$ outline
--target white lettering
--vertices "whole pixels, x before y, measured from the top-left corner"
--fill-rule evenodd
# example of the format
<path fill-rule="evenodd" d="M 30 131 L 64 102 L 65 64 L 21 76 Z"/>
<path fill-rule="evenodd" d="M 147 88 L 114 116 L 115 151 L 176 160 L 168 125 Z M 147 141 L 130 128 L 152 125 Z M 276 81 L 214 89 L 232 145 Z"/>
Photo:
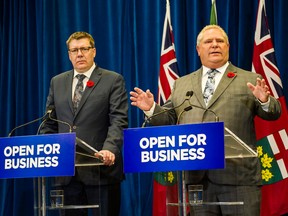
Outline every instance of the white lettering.
<path fill-rule="evenodd" d="M 179 135 L 179 147 L 183 146 L 183 144 L 188 144 L 189 146 L 202 145 L 206 145 L 206 135 L 204 134 L 200 134 L 194 135 L 196 134 L 189 134 L 191 135 L 186 136 L 188 135 Z"/>
<path fill-rule="evenodd" d="M 170 137 L 168 136 L 161 136 L 157 137 L 149 137 L 151 138 L 144 137 L 140 139 L 139 146 L 143 149 L 151 148 L 149 149 L 151 149 L 155 147 L 160 148 L 165 148 L 170 146 L 175 147 L 175 136 Z"/>
<path fill-rule="evenodd" d="M 37 155 L 40 155 L 42 152 L 47 155 L 54 154 L 60 154 L 60 148 L 61 148 L 60 144 L 56 143 L 52 144 L 41 144 L 37 145 Z"/>
<path fill-rule="evenodd" d="M 187 149 L 183 149 L 169 150 L 171 149 L 166 150 L 162 149 L 163 150 L 153 151 L 142 151 L 141 154 L 141 162 L 143 163 L 152 162 L 179 161 L 183 161 L 194 160 L 198 159 L 201 160 L 205 158 L 205 149 L 203 148 L 191 148 L 189 149 L 185 148 Z"/>
<path fill-rule="evenodd" d="M 13 147 L 9 146 L 5 147 L 4 151 L 4 155 L 7 157 L 15 156 L 17 155 L 22 156 L 26 156 L 33 155 L 34 153 L 34 146 L 23 145 L 21 146 L 11 146 Z"/>
<path fill-rule="evenodd" d="M 13 169 L 23 169 L 32 168 L 57 167 L 59 163 L 58 161 L 58 157 L 56 156 L 52 157 L 45 157 L 27 158 L 21 158 L 5 159 L 4 164 L 5 164 L 4 166 L 6 170 Z"/>

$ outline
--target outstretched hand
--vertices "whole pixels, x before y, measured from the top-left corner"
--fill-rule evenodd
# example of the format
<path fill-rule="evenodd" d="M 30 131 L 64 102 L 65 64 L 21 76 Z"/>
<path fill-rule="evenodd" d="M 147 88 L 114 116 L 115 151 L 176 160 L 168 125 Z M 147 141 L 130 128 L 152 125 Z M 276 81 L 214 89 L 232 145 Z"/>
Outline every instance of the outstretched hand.
<path fill-rule="evenodd" d="M 263 79 L 257 78 L 255 87 L 252 83 L 248 82 L 247 85 L 248 87 L 252 92 L 255 97 L 263 103 L 267 102 L 270 94 L 269 88 L 266 84 L 265 80 Z"/>
<path fill-rule="evenodd" d="M 147 111 L 151 109 L 154 103 L 154 96 L 150 91 L 149 89 L 145 92 L 141 89 L 135 86 L 134 91 L 131 91 L 130 94 L 131 105 L 136 106 L 142 110 L 145 111 Z"/>

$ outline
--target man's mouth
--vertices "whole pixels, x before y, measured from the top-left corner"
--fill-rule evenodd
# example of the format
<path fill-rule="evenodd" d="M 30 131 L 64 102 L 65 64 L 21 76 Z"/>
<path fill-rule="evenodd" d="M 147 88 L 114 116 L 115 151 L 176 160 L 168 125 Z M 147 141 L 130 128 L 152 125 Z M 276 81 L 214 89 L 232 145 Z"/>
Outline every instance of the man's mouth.
<path fill-rule="evenodd" d="M 209 53 L 213 55 L 214 54 L 221 54 L 221 52 L 214 51 Z"/>
<path fill-rule="evenodd" d="M 75 63 L 80 64 L 82 64 L 86 62 L 84 60 L 80 60 Z"/>

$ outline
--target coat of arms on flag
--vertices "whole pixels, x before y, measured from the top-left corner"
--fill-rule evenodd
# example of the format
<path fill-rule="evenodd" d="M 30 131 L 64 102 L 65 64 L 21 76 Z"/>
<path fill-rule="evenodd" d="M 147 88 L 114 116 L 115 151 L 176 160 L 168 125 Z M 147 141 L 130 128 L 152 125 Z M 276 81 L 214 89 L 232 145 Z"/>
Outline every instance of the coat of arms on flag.
<path fill-rule="evenodd" d="M 265 10 L 265 4 L 264 0 L 259 0 L 259 5 L 258 9 L 255 36 L 253 59 L 252 70 L 262 75 L 271 91 L 271 95 L 278 99 L 282 107 L 282 114 L 278 120 L 268 122 L 259 118 L 255 119 L 256 134 L 258 140 L 257 144 L 258 156 L 262 166 L 262 180 L 263 184 L 262 191 L 261 216 L 282 215 L 288 212 L 288 176 L 287 172 L 288 164 L 288 139 L 287 135 L 288 127 L 288 119 L 286 102 L 284 97 L 282 84 L 279 71 L 277 67 L 275 55 Z"/>
<path fill-rule="evenodd" d="M 277 67 L 276 62 L 275 53 L 272 42 L 268 26 L 267 18 L 265 12 L 264 2 L 260 1 L 257 19 L 257 23 L 256 27 L 252 70 L 262 75 L 267 82 L 267 84 L 271 90 L 271 95 L 280 101 L 282 108 L 282 115 L 277 121 L 267 121 L 259 119 L 260 118 L 255 119 L 256 125 L 256 132 L 258 140 L 258 152 L 262 165 L 262 178 L 264 184 L 273 183 L 288 177 L 287 173 L 288 161 L 288 151 L 287 136 L 288 126 L 287 122 L 288 120 L 287 111 L 280 74 Z"/>

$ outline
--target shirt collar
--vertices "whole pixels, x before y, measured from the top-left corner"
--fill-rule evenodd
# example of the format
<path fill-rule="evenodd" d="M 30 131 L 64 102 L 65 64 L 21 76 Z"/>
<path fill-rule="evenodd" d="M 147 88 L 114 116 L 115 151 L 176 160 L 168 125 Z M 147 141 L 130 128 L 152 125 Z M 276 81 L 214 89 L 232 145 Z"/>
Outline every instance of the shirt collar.
<path fill-rule="evenodd" d="M 215 68 L 216 70 L 222 74 L 224 74 L 224 73 L 226 70 L 229 64 L 228 60 L 223 66 L 219 68 Z M 208 71 L 212 69 L 210 68 L 209 68 L 203 65 L 202 68 L 203 66 L 203 76 L 206 76 Z"/>
<path fill-rule="evenodd" d="M 77 72 L 74 68 L 74 79 L 76 75 L 79 74 L 83 74 L 89 79 L 92 73 L 96 66 L 95 63 L 94 63 L 91 68 L 87 71 L 83 73 L 81 73 Z"/>

